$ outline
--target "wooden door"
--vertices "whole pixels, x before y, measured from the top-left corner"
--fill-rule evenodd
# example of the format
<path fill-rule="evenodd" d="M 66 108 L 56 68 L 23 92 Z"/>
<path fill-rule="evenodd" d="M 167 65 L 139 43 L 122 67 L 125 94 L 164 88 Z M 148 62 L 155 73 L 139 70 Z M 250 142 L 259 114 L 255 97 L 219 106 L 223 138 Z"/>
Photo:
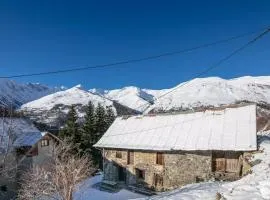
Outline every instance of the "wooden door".
<path fill-rule="evenodd" d="M 226 163 L 225 158 L 215 158 L 213 161 L 213 170 L 216 171 L 225 172 L 226 168 Z"/>
<path fill-rule="evenodd" d="M 226 168 L 226 162 L 224 152 L 213 152 L 212 161 L 212 167 L 213 171 L 218 172 L 225 172 Z"/>
<path fill-rule="evenodd" d="M 126 179 L 126 169 L 120 166 L 118 168 L 118 175 L 119 181 L 124 181 L 125 183 Z"/>

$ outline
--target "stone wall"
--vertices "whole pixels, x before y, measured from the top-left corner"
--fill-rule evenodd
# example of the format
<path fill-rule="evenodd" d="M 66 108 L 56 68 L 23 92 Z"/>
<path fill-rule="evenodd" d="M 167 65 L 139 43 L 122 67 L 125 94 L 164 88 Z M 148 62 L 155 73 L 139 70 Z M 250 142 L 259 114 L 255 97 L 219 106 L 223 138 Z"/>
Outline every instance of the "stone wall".
<path fill-rule="evenodd" d="M 124 167 L 126 170 L 126 183 L 129 184 L 143 184 L 148 187 L 152 187 L 154 183 L 153 182 L 153 175 L 154 171 L 162 171 L 164 166 L 160 166 L 156 165 L 156 152 L 139 151 L 135 151 L 134 154 L 134 163 L 132 164 L 127 164 L 128 160 L 127 155 L 128 157 L 128 151 L 126 150 L 112 150 L 106 149 L 108 150 L 104 150 L 104 179 L 114 181 L 118 181 L 118 167 Z M 139 169 L 144 170 L 145 179 L 143 180 L 138 180 L 136 177 L 136 168 Z M 116 158 L 116 152 L 121 152 L 122 154 L 122 158 Z"/>
<path fill-rule="evenodd" d="M 211 151 L 191 152 L 185 152 L 181 151 L 181 152 L 166 153 L 164 159 L 165 166 L 164 177 L 164 182 L 163 187 L 166 189 L 171 189 L 187 184 L 196 182 L 199 180 L 203 181 L 209 179 L 212 170 L 211 165 L 212 160 L 211 157 Z"/>
<path fill-rule="evenodd" d="M 206 181 L 214 177 L 212 170 L 212 151 L 186 151 L 164 152 L 164 165 L 160 165 L 156 164 L 157 152 L 149 151 L 134 151 L 134 162 L 132 165 L 127 163 L 128 161 L 128 150 L 119 150 L 105 149 L 104 152 L 104 177 L 106 180 L 117 181 L 119 180 L 118 168 L 122 167 L 126 169 L 126 184 L 131 184 L 142 185 L 145 187 L 151 188 L 159 191 L 171 189 L 188 184 L 202 181 Z M 136 174 L 136 169 L 144 170 L 144 180 L 137 179 Z M 155 182 L 155 177 L 157 176 L 161 179 L 162 184 Z M 116 153 L 117 151 L 122 153 L 122 158 L 116 158 Z M 242 153 L 236 152 L 237 156 Z"/>
<path fill-rule="evenodd" d="M 103 154 L 104 164 L 103 162 L 104 178 L 105 180 L 116 181 L 118 181 L 118 166 L 126 167 L 127 165 L 127 151 L 122 151 L 120 150 L 118 151 L 122 153 L 122 158 L 116 158 L 116 150 L 104 150 L 104 156 Z"/>

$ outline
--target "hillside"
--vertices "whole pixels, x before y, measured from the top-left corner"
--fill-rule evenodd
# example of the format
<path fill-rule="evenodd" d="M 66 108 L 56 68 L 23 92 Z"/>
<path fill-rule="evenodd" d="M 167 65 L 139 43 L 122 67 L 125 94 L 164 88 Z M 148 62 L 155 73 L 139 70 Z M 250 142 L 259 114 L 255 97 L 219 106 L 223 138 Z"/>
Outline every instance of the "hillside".
<path fill-rule="evenodd" d="M 146 112 L 164 112 L 178 110 L 185 110 L 194 108 L 209 107 L 233 104 L 244 101 L 254 102 L 262 104 L 270 104 L 270 76 L 254 77 L 246 76 L 233 79 L 228 79 L 228 80 L 217 77 L 201 78 L 194 79 L 190 81 L 181 83 L 173 88 L 157 90 L 145 89 L 141 89 L 137 87 L 131 86 L 113 90 L 92 89 L 89 91 L 102 95 L 118 102 L 131 108 L 136 109 L 139 111 L 143 111 L 147 108 Z"/>
<path fill-rule="evenodd" d="M 264 77 L 243 77 L 232 79 L 227 80 L 216 77 L 204 78 L 200 78 L 194 79 L 189 82 L 182 83 L 175 87 L 170 89 L 175 91 L 170 93 L 155 101 L 155 104 L 148 108 L 148 112 L 151 111 L 161 111 L 182 110 L 200 107 L 205 107 L 225 105 L 231 104 L 239 102 L 244 101 L 254 102 L 262 104 L 270 104 L 270 76 L 266 76 Z"/>
<path fill-rule="evenodd" d="M 29 102 L 21 106 L 20 110 L 22 111 L 34 121 L 57 127 L 61 126 L 64 122 L 67 114 L 71 105 L 75 105 L 79 118 L 83 117 L 85 113 L 85 108 L 90 100 L 96 107 L 99 103 L 104 107 L 112 107 L 116 115 L 117 114 L 132 114 L 136 113 L 132 110 L 115 102 L 90 92 L 83 89 L 81 85 L 76 86 L 66 90 L 57 92 L 43 97 L 34 101 Z"/>
<path fill-rule="evenodd" d="M 80 86 L 76 86 L 72 88 L 52 94 L 31 102 L 24 104 L 21 108 L 31 117 L 41 122 L 50 123 L 61 123 L 69 109 L 70 105 L 75 104 L 81 118 L 84 114 L 84 109 L 86 104 L 91 100 L 96 106 L 99 102 L 104 106 L 113 106 L 118 115 L 127 114 L 132 114 L 140 112 L 148 113 L 181 111 L 203 109 L 213 107 L 223 106 L 245 102 L 254 102 L 258 104 L 258 112 L 259 130 L 266 130 L 270 128 L 270 76 L 254 77 L 246 76 L 228 80 L 217 77 L 201 78 L 194 79 L 188 82 L 181 83 L 175 87 L 168 89 L 155 90 L 147 89 L 143 89 L 132 86 L 111 90 L 95 89 L 85 90 Z M 55 122 L 56 117 L 61 122 Z"/>
<path fill-rule="evenodd" d="M 92 89 L 88 91 L 90 91 L 94 93 L 102 95 L 110 99 L 112 99 L 116 101 L 121 104 L 133 109 L 141 112 L 154 103 L 154 96 L 146 91 L 143 90 L 137 87 L 131 86 L 127 87 L 125 87 L 120 89 L 110 90 Z"/>
<path fill-rule="evenodd" d="M 1 79 L 0 82 L 0 105 L 6 107 L 11 107 L 16 108 L 27 102 L 35 100 L 47 95 L 48 95 L 60 90 L 59 88 L 50 88 L 44 85 L 36 83 L 33 83 L 21 84 L 11 80 L 5 79 Z"/>

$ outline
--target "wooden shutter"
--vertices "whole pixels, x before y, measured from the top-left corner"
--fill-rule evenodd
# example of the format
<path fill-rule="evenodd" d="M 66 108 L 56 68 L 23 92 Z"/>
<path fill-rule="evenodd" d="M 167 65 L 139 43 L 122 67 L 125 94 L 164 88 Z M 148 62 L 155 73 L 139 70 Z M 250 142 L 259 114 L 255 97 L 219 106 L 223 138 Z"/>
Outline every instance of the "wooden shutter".
<path fill-rule="evenodd" d="M 156 156 L 156 164 L 163 165 L 164 165 L 164 154 L 159 152 L 158 152 Z"/>
<path fill-rule="evenodd" d="M 214 171 L 216 171 L 225 172 L 226 166 L 225 158 L 216 158 L 214 162 Z"/>
<path fill-rule="evenodd" d="M 226 172 L 238 172 L 239 168 L 239 154 L 236 153 L 232 153 L 226 152 L 225 156 L 226 160 Z"/>
<path fill-rule="evenodd" d="M 128 160 L 127 164 L 134 164 L 134 151 L 128 151 Z"/>

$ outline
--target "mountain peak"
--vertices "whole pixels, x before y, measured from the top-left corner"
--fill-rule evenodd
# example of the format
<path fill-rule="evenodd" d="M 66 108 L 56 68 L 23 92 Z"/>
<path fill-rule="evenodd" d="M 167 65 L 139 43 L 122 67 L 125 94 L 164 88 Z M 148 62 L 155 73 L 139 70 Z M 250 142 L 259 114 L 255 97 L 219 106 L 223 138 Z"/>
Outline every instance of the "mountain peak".
<path fill-rule="evenodd" d="M 80 84 L 76 85 L 72 88 L 84 89 L 82 88 L 84 87 Z"/>

